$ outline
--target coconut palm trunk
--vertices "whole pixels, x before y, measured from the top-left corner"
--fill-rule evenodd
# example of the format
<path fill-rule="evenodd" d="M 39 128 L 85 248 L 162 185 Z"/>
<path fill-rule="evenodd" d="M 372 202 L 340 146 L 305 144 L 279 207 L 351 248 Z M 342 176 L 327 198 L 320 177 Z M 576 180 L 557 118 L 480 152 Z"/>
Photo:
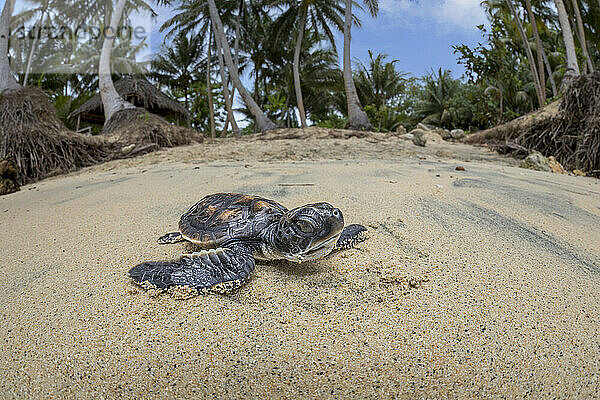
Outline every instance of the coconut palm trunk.
<path fill-rule="evenodd" d="M 303 97 L 301 87 L 299 68 L 302 43 L 304 34 L 308 10 L 301 10 L 300 19 L 298 29 L 298 33 L 295 47 L 293 63 L 293 72 L 295 92 L 297 101 L 297 104 L 300 116 L 301 128 L 307 128 L 306 116 L 303 101 Z"/>
<path fill-rule="evenodd" d="M 112 81 L 110 63 L 112 48 L 117 32 L 118 25 L 121 19 L 124 8 L 127 0 L 118 0 L 118 1 L 113 11 L 109 26 L 104 29 L 105 35 L 101 51 L 99 66 L 99 87 L 105 115 L 105 125 L 116 112 L 125 109 L 135 109 L 134 105 L 124 100 L 117 92 Z"/>
<path fill-rule="evenodd" d="M 239 128 L 236 122 L 235 118 L 233 114 L 233 105 L 229 90 L 227 77 L 226 77 L 224 61 L 223 60 L 223 56 L 221 52 L 222 46 L 219 37 L 215 35 L 215 39 L 217 46 L 217 56 L 220 68 L 220 72 L 223 90 L 223 93 L 226 105 L 227 113 L 227 120 L 224 125 L 222 136 L 226 136 L 229 121 L 232 125 L 232 128 L 235 134 L 239 136 Z"/>
<path fill-rule="evenodd" d="M 373 128 L 366 113 L 362 108 L 356 89 L 353 78 L 351 66 L 350 43 L 351 45 L 351 31 L 353 19 L 352 14 L 352 10 L 353 0 L 346 0 L 344 34 L 343 69 L 343 73 L 345 89 L 347 99 L 348 113 L 348 121 L 347 128 L 359 130 L 372 130 Z"/>
<path fill-rule="evenodd" d="M 39 21 L 39 30 L 35 36 L 32 43 L 28 56 L 27 63 L 23 80 L 23 86 L 27 86 L 27 84 L 33 58 L 34 51 L 36 47 L 38 41 L 42 33 L 43 29 L 45 14 L 47 10 L 49 1 L 46 1 L 44 4 Z"/>
<path fill-rule="evenodd" d="M 569 17 L 564 4 L 563 0 L 554 0 L 557 10 L 566 51 L 567 61 L 567 71 L 565 72 L 566 84 L 573 77 L 580 74 L 575 47 L 574 39 L 569 21 Z"/>
<path fill-rule="evenodd" d="M 539 76 L 540 89 L 541 93 L 542 105 L 545 104 L 546 98 L 546 85 L 544 68 L 543 51 L 544 51 L 543 44 L 540 38 L 536 20 L 535 16 L 533 12 L 531 4 L 531 0 L 525 0 L 526 10 L 527 11 L 537 49 L 536 53 L 538 62 L 537 69 Z"/>
<path fill-rule="evenodd" d="M 222 22 L 219 16 L 216 5 L 214 0 L 208 0 L 208 4 L 211 18 L 214 24 L 215 30 L 215 36 L 219 38 L 219 45 L 222 49 L 227 66 L 234 85 L 235 85 L 246 105 L 254 117 L 259 130 L 264 131 L 276 129 L 277 127 L 263 112 L 258 105 L 253 99 L 251 95 L 241 82 L 239 76 L 232 59 L 231 50 L 226 39 Z"/>
<path fill-rule="evenodd" d="M 544 105 L 545 103 L 544 97 L 542 95 L 542 90 L 536 65 L 535 59 L 532 52 L 524 29 L 516 9 L 513 3 L 513 0 L 506 0 L 507 3 L 510 9 L 516 24 L 525 49 L 526 53 L 529 63 L 536 90 L 537 99 L 540 107 Z"/>
<path fill-rule="evenodd" d="M 2 13 L 0 15 L 0 92 L 17 90 L 21 87 L 16 80 L 11 70 L 8 55 L 8 44 L 10 29 L 10 24 L 15 1 L 16 0 L 6 0 Z"/>
<path fill-rule="evenodd" d="M 575 12 L 577 27 L 578 36 L 583 54 L 588 67 L 592 73 L 596 71 L 595 70 L 592 60 L 589 55 L 585 34 L 582 18 L 579 6 L 577 0 L 571 0 L 573 8 Z"/>
<path fill-rule="evenodd" d="M 542 54 L 547 72 L 551 85 L 552 89 L 553 97 L 556 97 L 558 93 L 556 83 L 554 79 L 553 72 L 545 51 L 543 51 Z"/>
<path fill-rule="evenodd" d="M 215 120 L 214 111 L 214 105 L 212 92 L 211 71 L 211 64 L 212 42 L 212 34 L 210 26 L 208 29 L 207 62 L 207 74 L 206 78 L 207 92 L 209 112 L 210 130 L 211 134 L 211 138 L 215 138 L 216 136 Z"/>

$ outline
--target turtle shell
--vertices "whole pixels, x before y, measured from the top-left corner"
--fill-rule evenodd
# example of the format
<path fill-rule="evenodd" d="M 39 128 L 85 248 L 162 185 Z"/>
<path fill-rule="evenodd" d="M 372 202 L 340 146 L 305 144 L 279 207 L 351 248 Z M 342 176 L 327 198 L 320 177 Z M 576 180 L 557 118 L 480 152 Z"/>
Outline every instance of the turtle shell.
<path fill-rule="evenodd" d="M 288 209 L 277 202 L 256 196 L 228 193 L 211 194 L 205 197 L 193 206 L 180 218 L 179 229 L 184 238 L 204 248 L 216 248 L 227 242 L 239 240 L 251 241 L 258 238 L 258 234 L 266 227 L 279 219 Z"/>

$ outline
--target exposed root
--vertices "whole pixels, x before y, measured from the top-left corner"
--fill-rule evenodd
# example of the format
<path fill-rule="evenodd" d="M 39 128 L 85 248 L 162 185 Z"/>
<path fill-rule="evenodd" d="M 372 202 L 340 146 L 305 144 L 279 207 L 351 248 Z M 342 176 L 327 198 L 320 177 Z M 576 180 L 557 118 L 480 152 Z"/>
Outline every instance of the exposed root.
<path fill-rule="evenodd" d="M 553 156 L 568 170 L 581 170 L 592 176 L 600 177 L 600 71 L 596 73 L 573 78 L 559 103 L 549 105 L 537 113 L 526 115 L 508 123 L 467 137 L 466 143 L 486 142 L 495 144 L 505 151 L 512 147 L 521 150 L 536 150 L 547 156 Z"/>
<path fill-rule="evenodd" d="M 172 147 L 189 144 L 193 141 L 197 141 L 201 142 L 203 138 L 200 134 L 188 128 L 178 126 L 171 124 L 159 116 L 150 113 L 142 108 L 137 108 L 133 109 L 126 109 L 116 112 L 104 127 L 102 131 L 103 135 L 107 136 L 110 142 L 120 145 L 128 156 L 132 156 L 132 152 L 137 154 L 154 150 L 161 147 Z M 134 149 L 129 148 L 132 144 Z"/>
<path fill-rule="evenodd" d="M 53 107 L 42 90 L 34 87 L 27 87 L 10 93 L 1 95 L 0 100 L 0 158 L 7 157 L 14 159 L 19 171 L 17 179 L 19 184 L 23 184 L 41 179 L 48 176 L 71 171 L 109 159 L 109 152 L 102 140 L 97 138 L 77 134 L 68 130 L 58 118 Z"/>

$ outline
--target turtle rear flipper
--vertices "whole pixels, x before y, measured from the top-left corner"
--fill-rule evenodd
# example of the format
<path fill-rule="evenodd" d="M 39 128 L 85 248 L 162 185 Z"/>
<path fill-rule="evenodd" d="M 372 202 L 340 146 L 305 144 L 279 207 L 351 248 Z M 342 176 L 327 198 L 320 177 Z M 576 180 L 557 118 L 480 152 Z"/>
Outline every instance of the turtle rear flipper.
<path fill-rule="evenodd" d="M 363 226 L 358 224 L 352 224 L 345 227 L 339 237 L 334 248 L 334 251 L 348 249 L 353 248 L 357 244 L 367 239 L 366 234 L 367 229 Z"/>
<path fill-rule="evenodd" d="M 128 273 L 139 285 L 146 286 L 146 282 L 152 286 L 162 289 L 167 289 L 178 286 L 195 289 L 200 293 L 214 292 L 219 293 L 227 293 L 241 286 L 249 277 L 255 266 L 255 261 L 252 251 L 248 246 L 237 244 L 229 247 L 207 250 L 182 256 L 179 260 L 170 261 L 146 262 L 133 267 Z"/>
<path fill-rule="evenodd" d="M 185 241 L 185 240 L 180 232 L 172 232 L 164 235 L 159 238 L 158 238 L 157 242 L 160 244 L 171 244 L 183 241 Z"/>

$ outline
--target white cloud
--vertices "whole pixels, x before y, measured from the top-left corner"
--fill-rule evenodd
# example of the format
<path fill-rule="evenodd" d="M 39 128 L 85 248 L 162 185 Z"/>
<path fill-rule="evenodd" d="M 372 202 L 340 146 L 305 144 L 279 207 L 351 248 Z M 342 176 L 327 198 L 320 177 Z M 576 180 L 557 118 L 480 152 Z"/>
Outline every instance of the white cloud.
<path fill-rule="evenodd" d="M 420 30 L 424 28 L 433 29 L 435 33 L 441 34 L 451 31 L 472 31 L 476 25 L 481 24 L 486 22 L 485 14 L 480 4 L 480 0 L 380 0 L 380 17 L 392 21 L 396 24 L 401 23 L 405 26 L 416 30 Z"/>

